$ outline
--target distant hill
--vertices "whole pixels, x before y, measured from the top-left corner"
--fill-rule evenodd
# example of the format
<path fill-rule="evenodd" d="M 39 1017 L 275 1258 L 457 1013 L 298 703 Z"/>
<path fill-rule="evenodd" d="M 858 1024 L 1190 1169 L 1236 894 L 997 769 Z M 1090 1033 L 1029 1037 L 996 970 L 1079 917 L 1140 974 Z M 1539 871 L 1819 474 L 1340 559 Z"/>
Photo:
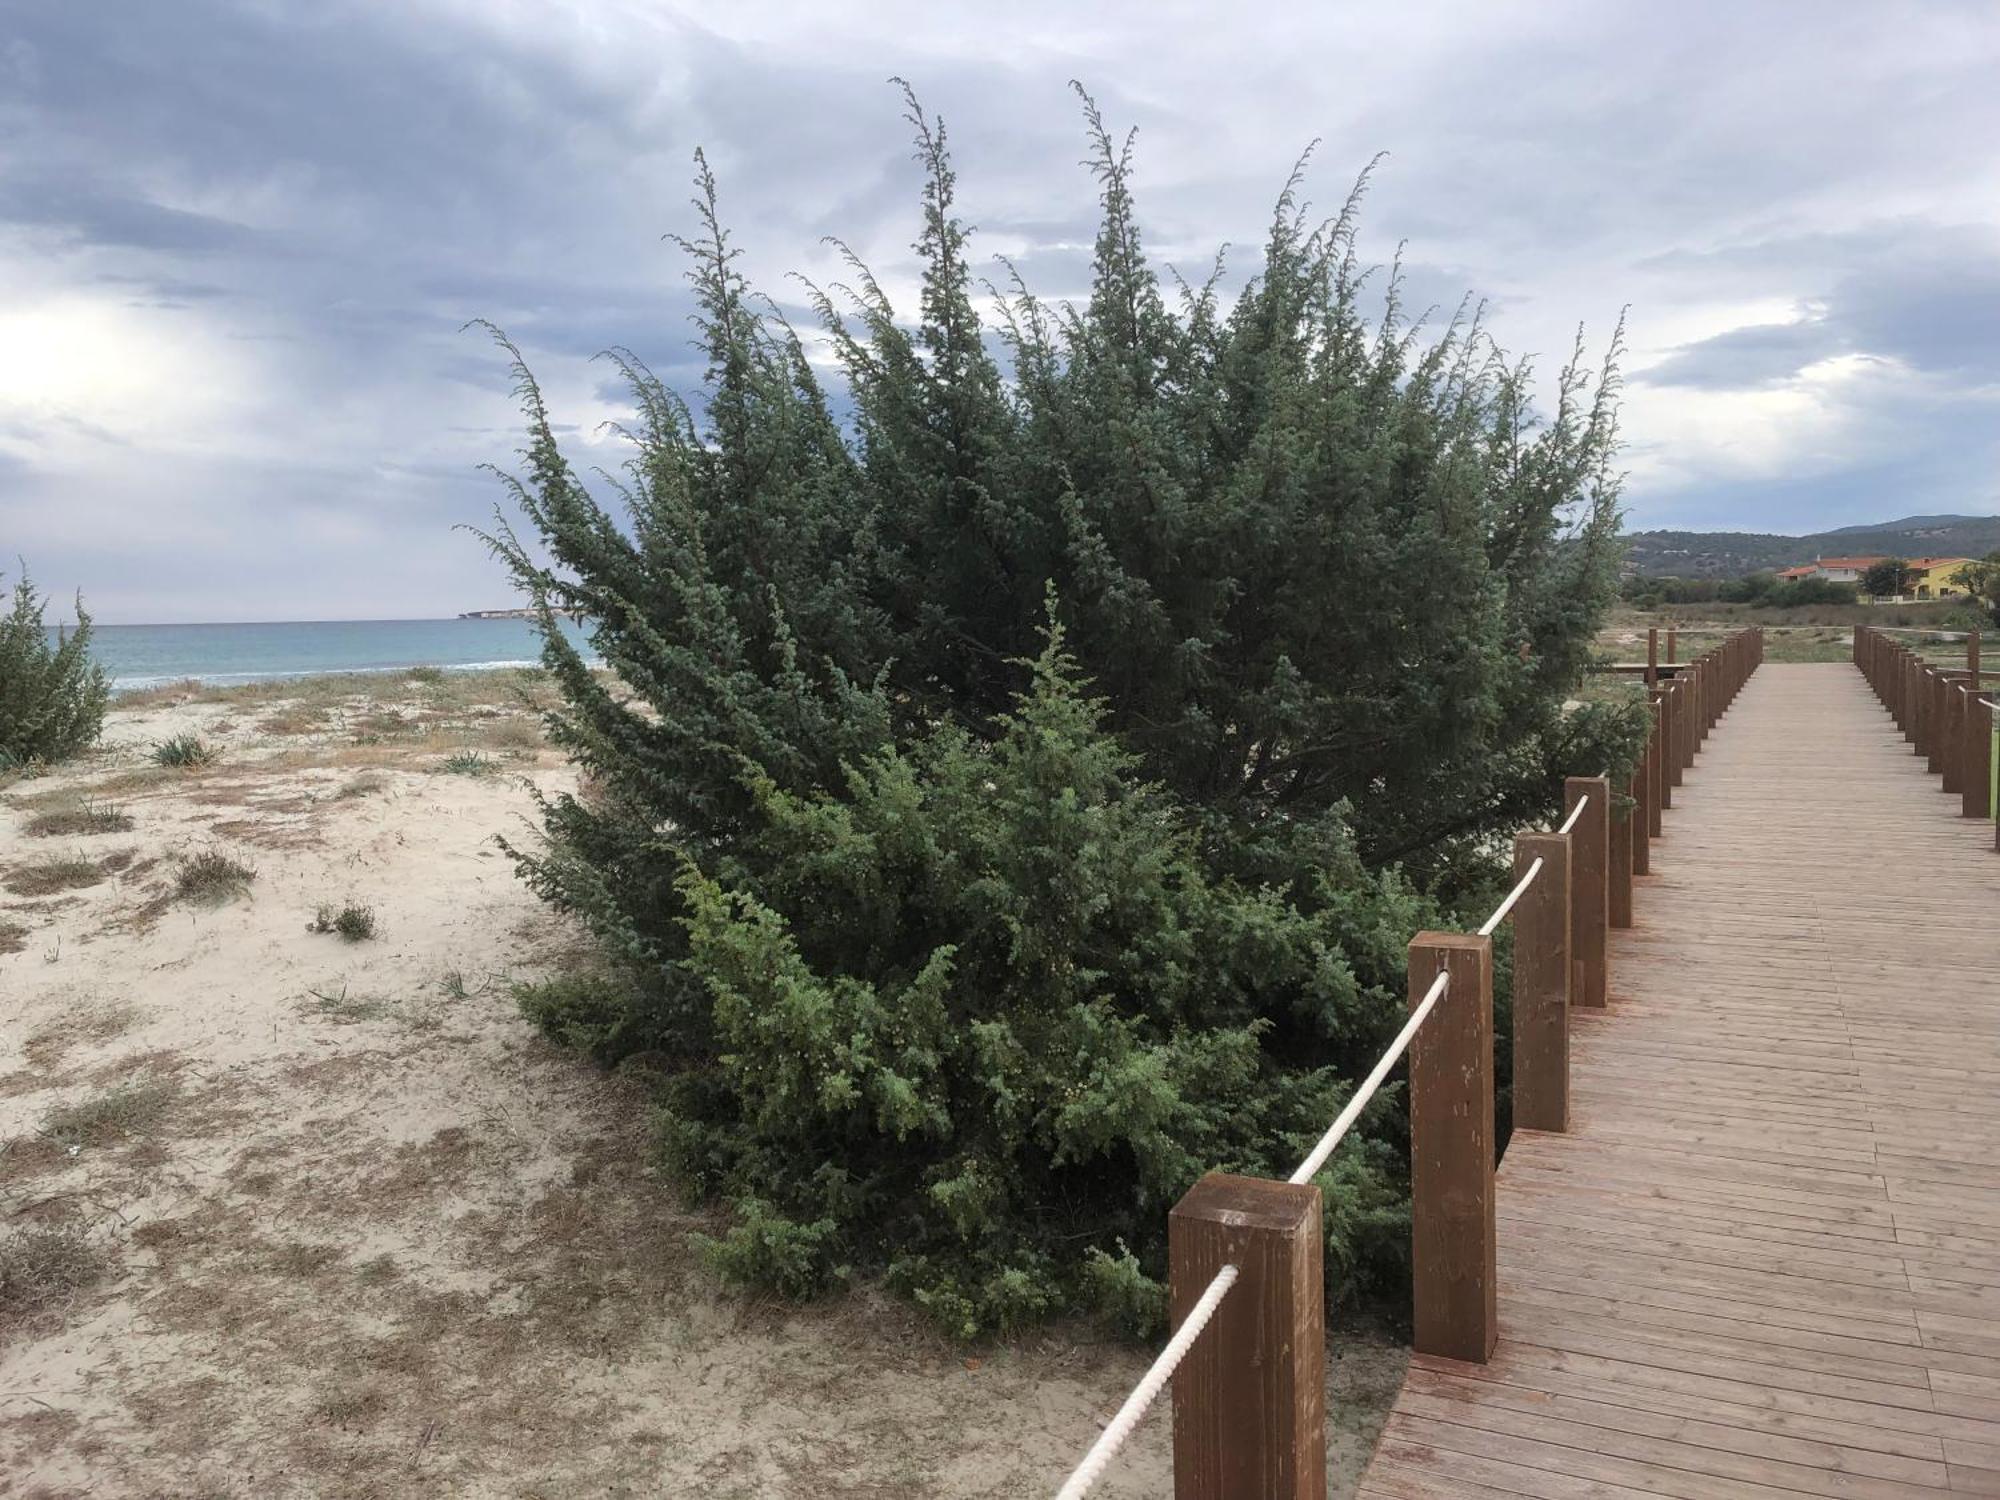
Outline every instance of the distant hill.
<path fill-rule="evenodd" d="M 1738 576 L 1760 570 L 1774 570 L 1810 562 L 1817 556 L 1981 556 L 2000 548 L 2000 516 L 1924 515 L 1877 523 L 1846 527 L 1800 536 L 1744 532 L 1645 531 L 1628 534 L 1630 569 L 1645 575 L 1692 577 Z"/>

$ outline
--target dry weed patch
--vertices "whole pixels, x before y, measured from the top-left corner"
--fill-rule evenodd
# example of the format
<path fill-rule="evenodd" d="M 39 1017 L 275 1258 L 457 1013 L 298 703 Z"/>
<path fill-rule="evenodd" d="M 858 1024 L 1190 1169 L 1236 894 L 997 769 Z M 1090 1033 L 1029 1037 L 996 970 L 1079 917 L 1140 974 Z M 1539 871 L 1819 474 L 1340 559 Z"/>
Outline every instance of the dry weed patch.
<path fill-rule="evenodd" d="M 41 897 L 64 891 L 94 886 L 105 878 L 105 872 L 94 862 L 77 856 L 34 861 L 15 867 L 3 882 L 6 890 L 13 894 L 28 897 Z"/>
<path fill-rule="evenodd" d="M 44 1116 L 40 1128 L 44 1136 L 65 1147 L 96 1148 L 149 1135 L 157 1126 L 176 1097 L 177 1089 L 169 1080 L 152 1080 L 118 1087 L 71 1105 L 54 1107 Z"/>
<path fill-rule="evenodd" d="M 107 1274 L 113 1258 L 73 1223 L 58 1226 L 32 1225 L 0 1234 L 0 1332 L 12 1333 L 26 1327 L 62 1322 L 79 1294 Z"/>
<path fill-rule="evenodd" d="M 84 799 L 71 806 L 40 813 L 30 818 L 25 826 L 25 832 L 32 837 L 85 836 L 131 831 L 134 822 L 122 808 L 109 804 L 97 803 Z"/>

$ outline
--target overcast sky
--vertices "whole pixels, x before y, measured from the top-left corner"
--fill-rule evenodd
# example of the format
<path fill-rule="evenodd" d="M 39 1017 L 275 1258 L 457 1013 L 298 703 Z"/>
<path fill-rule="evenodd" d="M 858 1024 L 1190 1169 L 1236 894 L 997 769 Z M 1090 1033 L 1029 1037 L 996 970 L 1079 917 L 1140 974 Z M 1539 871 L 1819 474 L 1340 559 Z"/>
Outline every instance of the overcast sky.
<path fill-rule="evenodd" d="M 44 585 L 84 591 L 104 621 L 430 616 L 512 601 L 499 573 L 457 523 L 484 521 L 499 493 L 478 463 L 509 460 L 518 440 L 503 363 L 463 322 L 491 317 L 520 341 L 585 461 L 617 460 L 599 425 L 621 407 L 597 349 L 622 342 L 676 382 L 689 380 L 682 265 L 662 234 L 687 229 L 690 153 L 706 146 L 751 277 L 783 300 L 786 271 L 829 272 L 822 235 L 841 234 L 895 291 L 907 287 L 919 184 L 890 74 L 905 75 L 949 127 L 976 253 L 1009 253 L 1044 296 L 1082 294 L 1095 207 L 1071 77 L 1093 90 L 1113 125 L 1139 128 L 1139 203 L 1155 257 L 1196 272 L 1228 241 L 1246 272 L 1286 171 L 1316 136 L 1311 197 L 1331 209 L 1373 154 L 1388 151 L 1367 205 L 1363 247 L 1384 258 L 1402 241 L 1423 298 L 1488 297 L 1500 341 L 1554 369 L 1580 322 L 1596 345 L 1630 305 L 1626 434 L 1630 525 L 1801 531 L 1923 512 L 2000 511 L 2000 18 L 1992 0 L 1336 4 L 1274 6 L 657 3 L 653 0 L 264 0 L 0 0 L 0 558 L 24 553 Z"/>

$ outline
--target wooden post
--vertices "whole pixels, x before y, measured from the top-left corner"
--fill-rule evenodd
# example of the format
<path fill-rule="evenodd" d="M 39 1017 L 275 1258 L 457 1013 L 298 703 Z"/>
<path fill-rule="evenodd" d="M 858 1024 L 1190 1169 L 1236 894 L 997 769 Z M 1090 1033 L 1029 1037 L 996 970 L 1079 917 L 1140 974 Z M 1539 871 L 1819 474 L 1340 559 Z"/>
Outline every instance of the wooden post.
<path fill-rule="evenodd" d="M 1649 820 L 1648 839 L 1658 839 L 1664 835 L 1663 815 L 1670 793 L 1665 776 L 1664 734 L 1665 708 L 1660 694 L 1655 690 L 1650 705 L 1652 724 L 1647 746 L 1646 767 L 1650 785 L 1648 809 Z"/>
<path fill-rule="evenodd" d="M 1964 733 L 1963 723 L 1966 701 L 1964 692 L 1958 683 L 1941 676 L 1942 711 L 1939 717 L 1940 726 L 1938 756 L 1941 768 L 1941 790 L 1948 794 L 1961 793 Z"/>
<path fill-rule="evenodd" d="M 1967 640 L 1967 667 L 1971 680 L 1971 685 L 1976 695 L 1980 686 L 1981 658 L 1981 631 L 1975 627 L 1969 632 Z"/>
<path fill-rule="evenodd" d="M 1607 780 L 1608 817 L 1607 868 L 1607 925 L 1616 928 L 1630 928 L 1633 923 L 1633 904 L 1632 887 L 1635 853 L 1633 817 L 1637 809 L 1630 799 L 1617 794 Z"/>
<path fill-rule="evenodd" d="M 1663 701 L 1666 711 L 1666 771 L 1665 784 L 1669 789 L 1679 787 L 1682 783 L 1684 771 L 1683 746 L 1683 723 L 1686 705 L 1685 685 L 1677 674 L 1669 683 L 1667 695 Z M 1670 807 L 1672 803 L 1670 789 L 1663 799 L 1664 805 Z"/>
<path fill-rule="evenodd" d="M 1571 856 L 1573 1004 L 1602 1009 L 1608 1002 L 1608 954 L 1607 950 L 1609 847 L 1609 783 L 1605 778 L 1570 777 L 1565 782 L 1565 815 L 1574 811 L 1585 796 L 1590 800 L 1572 828 Z"/>
<path fill-rule="evenodd" d="M 1409 1004 L 1414 1010 L 1440 971 L 1450 972 L 1450 988 L 1412 1042 L 1409 1054 L 1409 1102 L 1413 1244 L 1414 1349 L 1419 1353 L 1481 1363 L 1490 1359 L 1497 1340 L 1497 1292 L 1491 939 L 1467 934 L 1422 931 L 1408 946 Z"/>
<path fill-rule="evenodd" d="M 1658 681 L 1659 647 L 1659 632 L 1657 627 L 1649 627 L 1647 634 L 1647 664 L 1645 681 L 1649 688 L 1655 686 Z"/>
<path fill-rule="evenodd" d="M 1240 1275 L 1173 1378 L 1174 1497 L 1181 1500 L 1323 1500 L 1326 1495 L 1323 1240 L 1322 1201 L 1318 1187 L 1210 1173 L 1194 1185 L 1169 1214 L 1169 1266 L 1172 1319 L 1177 1328 L 1223 1265 L 1235 1264 Z"/>
<path fill-rule="evenodd" d="M 1958 714 L 1958 758 L 1961 817 L 1980 818 L 1988 814 L 1990 735 L 1988 712 L 1982 705 L 1977 687 L 1961 685 L 1955 689 L 1960 698 Z"/>
<path fill-rule="evenodd" d="M 1670 626 L 1667 633 L 1667 664 L 1675 664 L 1677 660 L 1677 628 Z"/>
<path fill-rule="evenodd" d="M 1568 835 L 1550 833 L 1516 835 L 1514 867 L 1517 882 L 1538 857 L 1543 869 L 1513 910 L 1513 1121 L 1515 1128 L 1566 1132 L 1569 1119 L 1569 1049 L 1568 1032 L 1571 971 L 1569 869 L 1570 840 Z"/>
<path fill-rule="evenodd" d="M 1946 729 L 1944 718 L 1946 699 L 1944 679 L 1936 669 L 1926 666 L 1925 671 L 1925 724 L 1922 751 L 1926 760 L 1926 769 L 1931 775 L 1942 774 L 1944 761 L 1943 751 Z"/>
<path fill-rule="evenodd" d="M 1648 744 L 1627 789 L 1633 803 L 1631 823 L 1632 872 L 1635 877 L 1650 874 L 1651 825 L 1654 815 L 1650 803 L 1652 794 L 1649 766 L 1650 748 Z"/>

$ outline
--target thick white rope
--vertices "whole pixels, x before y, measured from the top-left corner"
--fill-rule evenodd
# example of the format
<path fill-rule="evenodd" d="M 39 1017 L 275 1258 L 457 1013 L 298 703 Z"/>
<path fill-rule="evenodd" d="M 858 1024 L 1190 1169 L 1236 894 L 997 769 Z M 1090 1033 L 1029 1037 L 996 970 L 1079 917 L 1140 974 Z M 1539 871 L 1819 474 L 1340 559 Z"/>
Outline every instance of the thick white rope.
<path fill-rule="evenodd" d="M 1579 818 L 1590 802 L 1589 794 L 1585 794 L 1579 800 L 1557 832 L 1561 834 L 1568 834 L 1573 830 Z"/>
<path fill-rule="evenodd" d="M 1490 937 L 1518 901 L 1528 890 L 1543 868 L 1544 860 L 1539 856 L 1534 859 L 1522 878 L 1513 888 L 1479 929 L 1477 935 L 1483 937 Z"/>
<path fill-rule="evenodd" d="M 1309 1182 L 1324 1164 L 1376 1092 L 1388 1073 L 1410 1044 L 1417 1032 L 1448 988 L 1450 975 L 1448 970 L 1441 970 L 1397 1037 L 1309 1155 L 1287 1180 L 1294 1185 Z"/>
<path fill-rule="evenodd" d="M 1179 1328 L 1058 1493 L 1057 1500 L 1082 1500 L 1123 1446 L 1212 1317 L 1240 1273 L 1234 1264 L 1224 1266 L 1204 1291 Z"/>

